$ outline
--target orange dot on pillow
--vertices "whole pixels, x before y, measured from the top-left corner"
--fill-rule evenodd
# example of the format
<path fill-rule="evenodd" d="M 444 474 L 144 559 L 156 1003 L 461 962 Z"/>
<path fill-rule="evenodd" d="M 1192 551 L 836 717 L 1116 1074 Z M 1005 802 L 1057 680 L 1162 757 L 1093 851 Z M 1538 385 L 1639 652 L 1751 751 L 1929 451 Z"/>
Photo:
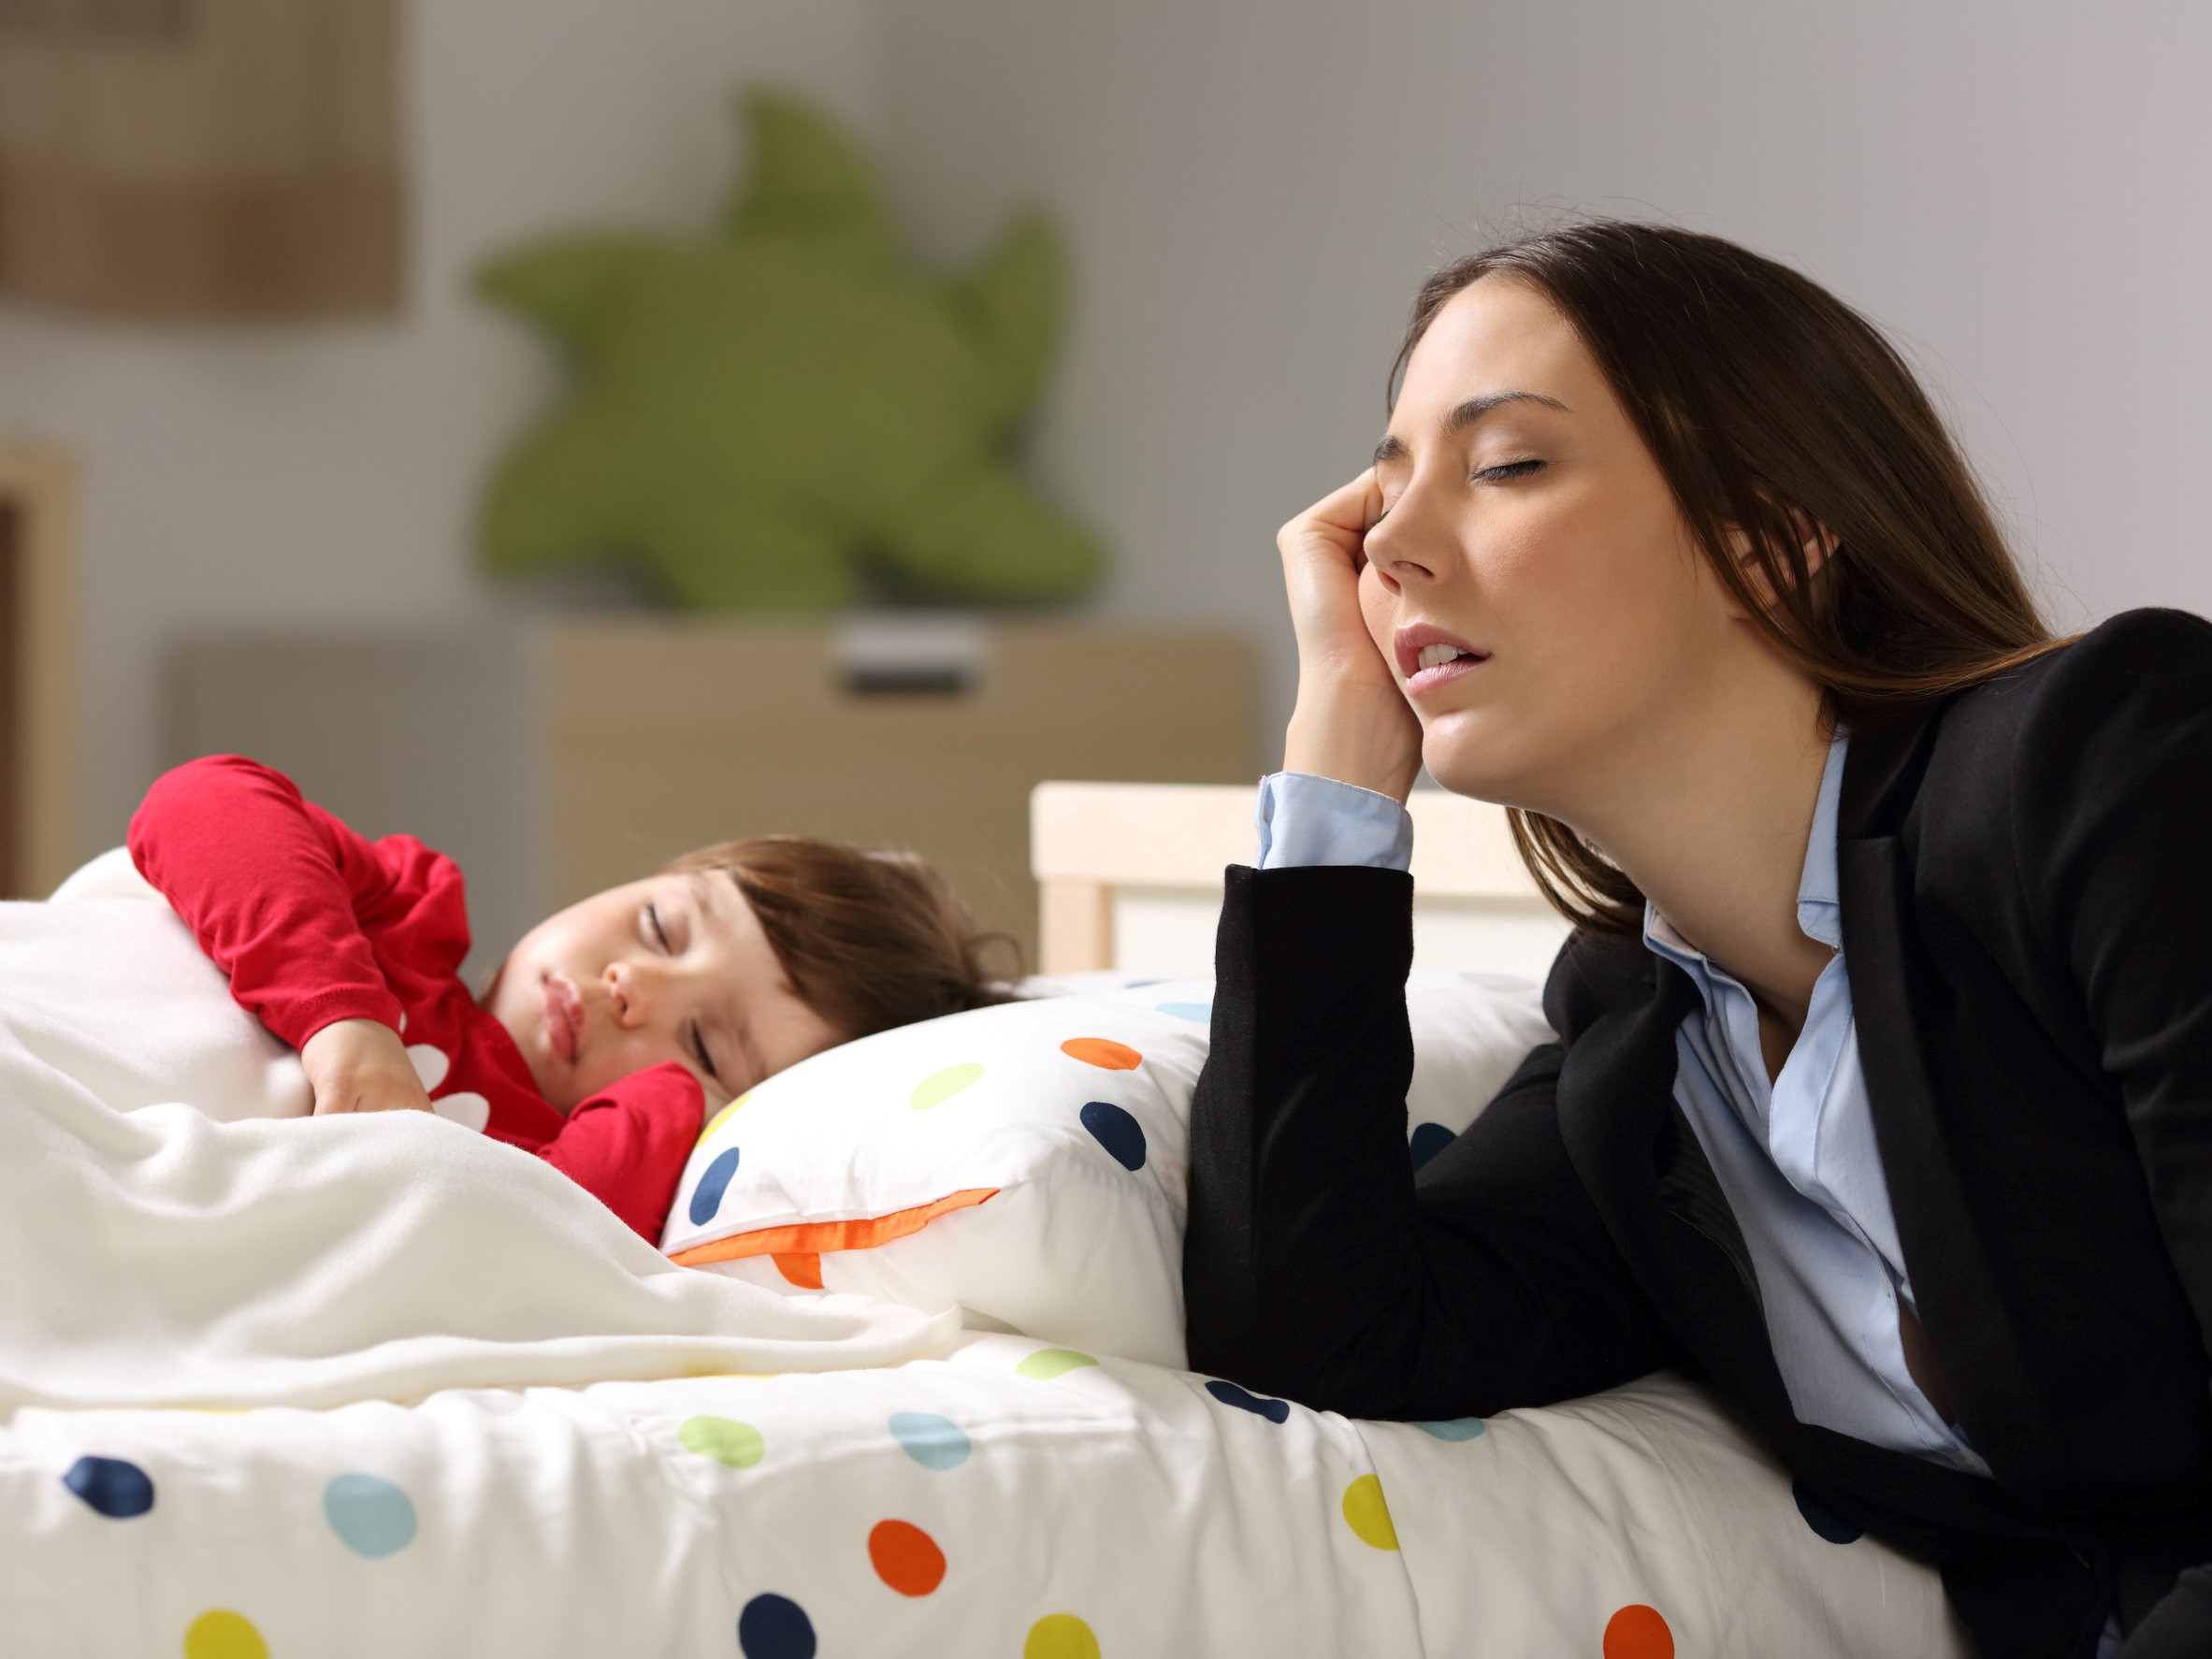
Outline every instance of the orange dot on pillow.
<path fill-rule="evenodd" d="M 1673 1659 L 1675 1646 L 1670 1628 L 1661 1614 L 1649 1605 L 1633 1604 L 1619 1609 L 1608 1622 L 1603 1637 L 1603 1659 Z"/>
<path fill-rule="evenodd" d="M 868 1542 L 869 1554 L 876 1574 L 887 1585 L 904 1595 L 918 1597 L 931 1594 L 940 1585 L 947 1566 L 943 1552 L 927 1534 L 911 1523 L 895 1519 L 880 1522 L 870 1533 Z"/>
<path fill-rule="evenodd" d="M 1139 1052 L 1120 1043 L 1102 1038 L 1075 1038 L 1062 1044 L 1062 1052 L 1079 1061 L 1106 1070 L 1135 1070 L 1141 1064 L 1143 1057 Z"/>
<path fill-rule="evenodd" d="M 771 1259 L 782 1277 L 793 1286 L 817 1291 L 824 1289 L 821 1274 L 819 1254 L 815 1252 L 772 1254 Z"/>

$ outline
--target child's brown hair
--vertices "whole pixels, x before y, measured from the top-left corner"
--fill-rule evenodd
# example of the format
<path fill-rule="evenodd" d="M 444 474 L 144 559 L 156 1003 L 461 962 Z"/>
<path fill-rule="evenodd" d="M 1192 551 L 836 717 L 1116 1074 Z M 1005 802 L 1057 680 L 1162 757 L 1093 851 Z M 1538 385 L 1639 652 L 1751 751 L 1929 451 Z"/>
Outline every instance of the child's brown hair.
<path fill-rule="evenodd" d="M 795 835 L 767 835 L 704 846 L 670 862 L 669 873 L 721 873 L 732 880 L 757 917 L 797 997 L 848 1040 L 916 1021 L 1011 1000 L 993 981 L 985 962 L 993 946 L 1003 945 L 1012 959 L 1013 977 L 1020 973 L 1020 947 L 1009 934 L 983 930 L 936 872 L 921 858 Z"/>

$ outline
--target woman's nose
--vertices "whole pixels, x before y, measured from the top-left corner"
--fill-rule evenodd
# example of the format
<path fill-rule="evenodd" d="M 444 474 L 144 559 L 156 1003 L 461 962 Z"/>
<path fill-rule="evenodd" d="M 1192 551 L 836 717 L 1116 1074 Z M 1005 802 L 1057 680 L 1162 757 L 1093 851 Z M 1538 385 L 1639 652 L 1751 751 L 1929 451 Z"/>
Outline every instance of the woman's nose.
<path fill-rule="evenodd" d="M 1432 521 L 1424 491 L 1417 485 L 1408 489 L 1385 518 L 1371 528 L 1363 540 L 1362 548 L 1383 585 L 1394 593 L 1402 585 L 1437 580 L 1451 558 L 1448 527 Z"/>

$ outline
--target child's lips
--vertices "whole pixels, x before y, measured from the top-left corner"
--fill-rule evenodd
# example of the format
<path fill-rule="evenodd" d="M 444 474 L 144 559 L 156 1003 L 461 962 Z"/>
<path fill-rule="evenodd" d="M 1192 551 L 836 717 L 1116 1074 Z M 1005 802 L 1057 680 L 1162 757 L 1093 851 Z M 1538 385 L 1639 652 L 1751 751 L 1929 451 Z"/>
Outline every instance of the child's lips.
<path fill-rule="evenodd" d="M 577 1055 L 584 1018 L 582 997 L 573 983 L 560 974 L 551 974 L 542 984 L 542 1018 L 549 1046 L 564 1062 L 573 1064 Z"/>

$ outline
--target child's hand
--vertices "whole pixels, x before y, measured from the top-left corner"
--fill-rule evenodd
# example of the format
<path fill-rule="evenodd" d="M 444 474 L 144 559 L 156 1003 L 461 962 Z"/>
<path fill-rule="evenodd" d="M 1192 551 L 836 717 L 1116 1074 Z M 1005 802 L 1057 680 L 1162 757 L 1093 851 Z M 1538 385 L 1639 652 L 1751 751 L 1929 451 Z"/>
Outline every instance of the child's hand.
<path fill-rule="evenodd" d="M 399 1110 L 434 1110 L 398 1035 L 378 1020 L 352 1018 L 334 1022 L 312 1034 L 299 1054 L 313 1093 L 313 1115 Z"/>

